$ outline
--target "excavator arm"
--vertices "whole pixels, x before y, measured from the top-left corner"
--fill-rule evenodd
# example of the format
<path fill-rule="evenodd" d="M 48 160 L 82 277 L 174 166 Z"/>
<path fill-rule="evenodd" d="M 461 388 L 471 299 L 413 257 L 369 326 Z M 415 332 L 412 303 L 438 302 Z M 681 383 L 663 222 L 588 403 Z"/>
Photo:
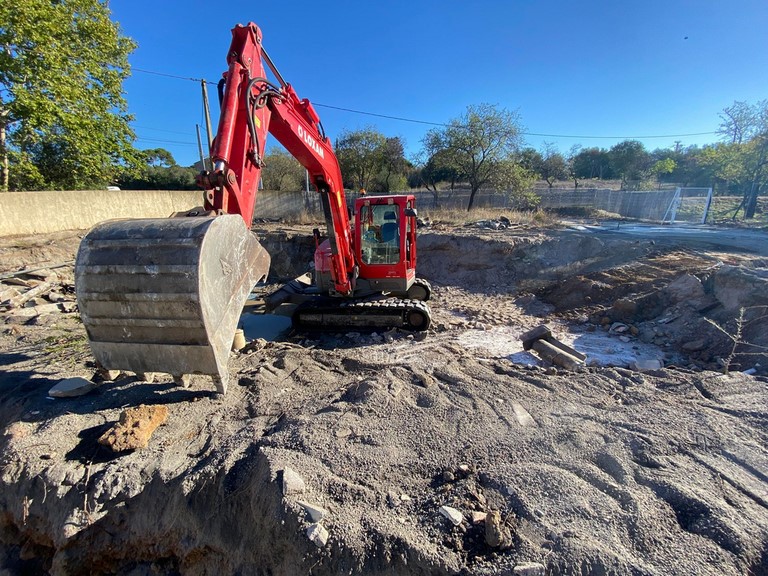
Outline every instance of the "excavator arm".
<path fill-rule="evenodd" d="M 268 133 L 272 134 L 308 171 L 312 181 L 321 195 L 331 248 L 331 277 L 336 293 L 347 296 L 353 292 L 356 269 L 351 235 L 340 167 L 329 140 L 324 133 L 318 116 L 308 99 L 300 99 L 291 85 L 286 83 L 263 48 L 261 31 L 254 23 L 244 26 L 238 25 L 232 31 L 232 41 L 228 54 L 228 67 L 220 94 L 222 105 L 218 129 L 211 153 L 213 171 L 202 173 L 197 181 L 205 190 L 205 208 L 219 213 L 240 214 L 249 228 L 252 219 Z M 280 85 L 267 81 L 265 65 L 270 69 Z"/>
<path fill-rule="evenodd" d="M 252 23 L 232 29 L 232 43 L 227 57 L 228 69 L 220 86 L 221 116 L 212 151 L 213 171 L 200 174 L 198 182 L 205 189 L 203 210 L 193 209 L 174 218 L 115 220 L 99 223 L 81 240 L 75 267 L 75 283 L 79 310 L 95 359 L 104 369 L 129 371 L 138 374 L 169 373 L 182 384 L 190 373 L 211 375 L 219 393 L 226 392 L 228 376 L 227 363 L 234 333 L 245 302 L 254 284 L 267 275 L 271 259 L 250 230 L 268 132 L 274 135 L 308 170 L 322 197 L 331 247 L 331 274 L 337 294 L 352 294 L 356 270 L 341 176 L 337 160 L 309 101 L 299 99 L 292 87 L 284 82 L 261 46 L 261 30 Z M 278 86 L 266 80 L 265 62 L 279 80 Z"/>

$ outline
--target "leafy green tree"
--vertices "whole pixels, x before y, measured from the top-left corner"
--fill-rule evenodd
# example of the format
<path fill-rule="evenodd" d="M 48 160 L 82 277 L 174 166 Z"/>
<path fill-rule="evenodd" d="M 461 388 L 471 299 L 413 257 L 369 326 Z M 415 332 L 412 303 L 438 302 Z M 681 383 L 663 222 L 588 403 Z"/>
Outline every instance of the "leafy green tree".
<path fill-rule="evenodd" d="M 579 184 L 579 177 L 576 175 L 574 162 L 576 157 L 578 156 L 582 148 L 581 144 L 575 144 L 571 146 L 571 147 L 566 158 L 566 169 L 568 178 L 574 180 L 574 189 L 578 188 Z"/>
<path fill-rule="evenodd" d="M 514 177 L 515 172 L 506 168 L 513 162 L 521 141 L 521 131 L 519 115 L 493 105 L 483 104 L 476 106 L 469 106 L 462 117 L 452 120 L 447 127 L 429 131 L 422 141 L 426 152 L 431 157 L 442 152 L 441 160 L 470 184 L 470 196 L 467 209 L 471 210 L 478 190 L 485 185 L 494 184 L 504 189 L 516 186 L 520 183 Z"/>
<path fill-rule="evenodd" d="M 129 73 L 128 57 L 136 43 L 121 34 L 119 26 L 111 20 L 107 2 L 96 0 L 16 0 L 0 3 L 0 164 L 2 168 L 1 189 L 20 188 L 28 183 L 47 188 L 84 188 L 110 182 L 120 170 L 137 160 L 132 144 L 134 135 L 128 124 L 130 119 L 122 91 L 122 82 Z"/>
<path fill-rule="evenodd" d="M 610 179 L 614 177 L 610 164 L 610 159 L 608 151 L 595 147 L 580 150 L 573 158 L 572 163 L 572 170 L 575 177 L 585 179 Z"/>
<path fill-rule="evenodd" d="M 641 142 L 632 140 L 627 140 L 617 144 L 610 149 L 608 154 L 611 168 L 615 174 L 621 178 L 623 188 L 630 181 L 640 180 L 646 176 L 650 168 L 650 156 Z"/>
<path fill-rule="evenodd" d="M 264 189 L 268 190 L 291 191 L 299 191 L 303 189 L 305 178 L 305 170 L 301 164 L 291 155 L 287 152 L 279 149 L 274 149 L 266 154 L 264 160 L 265 166 L 262 172 L 262 182 Z"/>
<path fill-rule="evenodd" d="M 374 190 L 387 194 L 394 189 L 403 189 L 406 183 L 406 174 L 409 168 L 409 163 L 405 157 L 404 152 L 404 145 L 401 137 L 387 137 L 382 151 L 382 166 L 379 174 L 375 182 Z"/>
<path fill-rule="evenodd" d="M 545 142 L 543 145 L 541 155 L 541 165 L 538 172 L 545 180 L 551 189 L 555 181 L 566 179 L 568 175 L 567 165 L 565 157 L 557 150 L 554 144 Z"/>
<path fill-rule="evenodd" d="M 519 162 L 525 169 L 539 177 L 541 177 L 540 169 L 544 161 L 541 153 L 537 150 L 530 147 L 526 147 L 519 152 L 518 157 Z"/>
<path fill-rule="evenodd" d="M 341 167 L 345 187 L 357 189 L 369 189 L 374 177 L 381 171 L 384 164 L 384 160 L 386 144 L 386 137 L 371 127 L 361 130 L 343 132 L 336 141 L 336 154 Z"/>
<path fill-rule="evenodd" d="M 676 163 L 670 156 L 656 161 L 651 168 L 651 173 L 655 175 L 660 186 L 661 182 L 665 175 L 672 174 L 676 168 Z"/>
<path fill-rule="evenodd" d="M 171 152 L 162 148 L 156 148 L 154 149 L 147 149 L 140 152 L 140 155 L 148 165 L 158 167 L 168 167 L 175 166 L 176 162 Z"/>

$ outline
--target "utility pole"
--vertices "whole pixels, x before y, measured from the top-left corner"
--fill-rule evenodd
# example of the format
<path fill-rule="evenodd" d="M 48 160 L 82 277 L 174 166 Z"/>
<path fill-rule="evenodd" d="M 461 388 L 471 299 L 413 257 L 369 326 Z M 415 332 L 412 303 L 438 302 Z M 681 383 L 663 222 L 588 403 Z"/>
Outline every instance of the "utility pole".
<path fill-rule="evenodd" d="M 201 79 L 201 85 L 203 101 L 208 143 L 208 157 L 212 163 L 211 154 L 212 144 L 213 138 L 209 103 L 206 83 L 205 79 Z"/>
<path fill-rule="evenodd" d="M 196 124 L 196 129 L 197 139 L 199 154 L 201 165 L 201 170 L 207 170 L 203 148 L 200 128 L 199 124 Z"/>

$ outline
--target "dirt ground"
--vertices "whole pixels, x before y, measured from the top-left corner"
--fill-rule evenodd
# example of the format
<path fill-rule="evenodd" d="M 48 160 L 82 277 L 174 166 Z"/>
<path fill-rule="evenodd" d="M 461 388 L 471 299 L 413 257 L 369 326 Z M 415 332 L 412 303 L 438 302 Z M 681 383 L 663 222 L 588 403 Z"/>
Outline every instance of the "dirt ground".
<path fill-rule="evenodd" d="M 48 282 L 52 287 L 22 307 L 0 310 L 0 485 L 0 574 L 482 574 L 768 575 L 768 319 L 767 255 L 733 250 L 692 239 L 624 236 L 569 226 L 548 230 L 485 223 L 472 227 L 433 226 L 420 231 L 418 273 L 433 283 L 433 328 L 427 333 L 286 334 L 273 342 L 255 338 L 229 361 L 232 383 L 226 395 L 217 397 L 208 378 L 195 377 L 190 388 L 175 386 L 168 375 L 148 384 L 127 373 L 103 382 L 97 375 L 74 303 L 72 261 L 81 235 L 73 232 L 40 237 L 0 239 L 0 292 L 13 298 Z M 125 409 L 143 404 L 167 406 L 168 416 L 144 449 L 115 454 L 96 442 Z M 309 229 L 264 225 L 263 233 L 277 280 L 303 271 L 313 247 Z M 585 365 L 571 371 L 550 365 L 521 347 L 520 334 L 546 322 L 558 338 L 588 355 Z M 85 397 L 52 399 L 47 390 L 71 375 L 92 379 L 99 385 Z"/>

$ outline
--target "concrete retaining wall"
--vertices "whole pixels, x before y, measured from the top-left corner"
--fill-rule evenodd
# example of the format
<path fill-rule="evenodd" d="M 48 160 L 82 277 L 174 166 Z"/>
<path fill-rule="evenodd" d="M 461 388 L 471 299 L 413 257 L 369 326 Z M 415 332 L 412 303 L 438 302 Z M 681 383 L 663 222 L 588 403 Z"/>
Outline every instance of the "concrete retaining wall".
<path fill-rule="evenodd" d="M 42 191 L 38 192 L 10 192 L 0 194 L 0 236 L 54 232 L 64 230 L 87 229 L 104 220 L 119 218 L 140 218 L 167 217 L 173 212 L 191 208 L 202 204 L 201 192 L 193 191 Z"/>
<path fill-rule="evenodd" d="M 104 220 L 123 218 L 144 218 L 167 217 L 173 212 L 186 210 L 202 205 L 202 191 L 49 191 L 0 193 L 0 236 L 46 233 L 67 230 L 85 230 Z M 308 196 L 300 192 L 283 192 L 259 191 L 254 217 L 271 219 L 297 215 L 306 210 L 319 210 L 318 194 L 314 193 Z"/>

